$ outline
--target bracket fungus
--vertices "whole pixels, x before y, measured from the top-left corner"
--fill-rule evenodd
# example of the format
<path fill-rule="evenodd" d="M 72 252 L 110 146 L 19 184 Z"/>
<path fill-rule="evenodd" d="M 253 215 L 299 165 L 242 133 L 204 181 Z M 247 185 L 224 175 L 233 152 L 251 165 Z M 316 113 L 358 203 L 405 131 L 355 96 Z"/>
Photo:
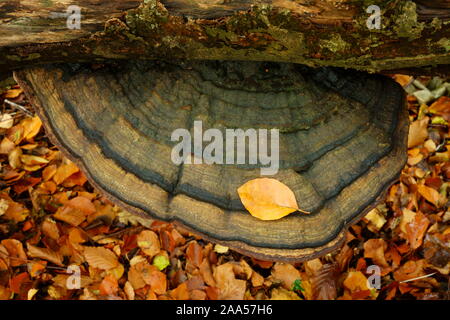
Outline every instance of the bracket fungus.
<path fill-rule="evenodd" d="M 296 64 L 278 63 L 222 61 L 193 61 L 187 62 L 131 61 L 122 65 L 93 70 L 83 65 L 58 65 L 34 67 L 16 72 L 15 76 L 41 117 L 52 140 L 85 171 L 91 182 L 119 205 L 138 215 L 179 223 L 199 235 L 248 255 L 267 260 L 300 261 L 322 255 L 339 247 L 344 239 L 346 230 L 380 200 L 389 186 L 397 179 L 406 161 L 408 120 L 403 89 L 389 78 L 384 76 L 329 68 L 314 69 Z M 278 146 L 265 150 L 279 153 L 278 169 L 271 177 L 283 183 L 291 189 L 302 208 L 311 214 L 293 213 L 279 220 L 265 221 L 257 219 L 246 212 L 236 190 L 246 182 L 262 176 L 261 168 L 266 167 L 261 161 L 245 162 L 196 161 L 179 163 L 173 162 L 173 149 L 179 142 L 172 139 L 174 130 L 183 129 L 195 136 L 194 123 L 201 121 L 203 133 L 212 128 L 218 136 L 226 137 L 226 129 L 271 129 L 279 131 Z M 201 142 L 193 146 L 192 153 L 199 159 L 209 144 L 207 139 L 200 137 Z M 250 142 L 244 146 L 247 156 L 257 148 Z M 239 151 L 237 143 L 224 149 L 224 153 Z"/>

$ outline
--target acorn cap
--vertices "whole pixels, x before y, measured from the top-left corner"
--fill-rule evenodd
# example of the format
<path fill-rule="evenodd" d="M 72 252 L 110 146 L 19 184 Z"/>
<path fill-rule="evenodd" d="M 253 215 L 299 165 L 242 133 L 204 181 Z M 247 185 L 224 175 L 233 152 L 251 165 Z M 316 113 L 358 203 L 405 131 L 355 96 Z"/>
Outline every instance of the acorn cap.
<path fill-rule="evenodd" d="M 403 89 L 388 77 L 338 69 L 315 69 L 293 64 L 253 62 L 197 62 L 176 63 L 150 62 L 129 62 L 123 65 L 93 70 L 83 65 L 63 65 L 36 67 L 16 72 L 15 76 L 44 122 L 49 137 L 70 158 L 82 168 L 92 183 L 116 203 L 131 212 L 147 217 L 176 222 L 205 238 L 256 258 L 291 262 L 307 260 L 334 250 L 342 244 L 347 228 L 358 220 L 382 199 L 389 186 L 396 181 L 406 161 L 408 118 Z M 252 216 L 244 209 L 236 190 L 247 181 L 261 177 L 261 161 L 255 164 L 175 164 L 172 158 L 172 149 L 180 142 L 170 139 L 176 129 L 188 129 L 194 141 L 194 121 L 201 121 L 203 133 L 210 128 L 219 129 L 226 140 L 225 129 L 279 129 L 279 171 L 273 176 L 264 176 L 279 180 L 293 190 L 300 208 L 312 213 L 308 215 L 295 212 L 279 220 L 263 221 Z M 203 149 L 211 142 L 202 142 Z"/>

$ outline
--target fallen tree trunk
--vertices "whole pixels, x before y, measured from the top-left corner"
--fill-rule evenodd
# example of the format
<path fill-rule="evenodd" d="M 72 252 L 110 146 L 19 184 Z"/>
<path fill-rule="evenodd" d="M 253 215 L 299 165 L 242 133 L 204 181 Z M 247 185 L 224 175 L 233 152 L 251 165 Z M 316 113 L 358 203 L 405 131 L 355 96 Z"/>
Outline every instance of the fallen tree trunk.
<path fill-rule="evenodd" d="M 79 0 L 75 3 L 81 8 L 81 29 L 75 29 L 77 20 L 76 11 L 67 9 L 74 2 L 66 0 L 45 1 L 19 0 L 5 0 L 0 5 L 0 71 L 6 71 L 30 65 L 56 62 L 101 61 L 108 59 L 201 59 L 279 61 L 300 63 L 312 66 L 335 66 L 375 72 L 431 66 L 438 70 L 444 65 L 450 64 L 450 17 L 447 0 L 422 1 L 374 0 L 381 10 L 380 28 L 369 29 L 367 21 L 376 22 L 371 15 L 377 12 L 367 13 L 367 1 L 351 0 L 336 1 L 244 0 L 194 0 L 190 1 L 176 0 L 108 0 Z"/>

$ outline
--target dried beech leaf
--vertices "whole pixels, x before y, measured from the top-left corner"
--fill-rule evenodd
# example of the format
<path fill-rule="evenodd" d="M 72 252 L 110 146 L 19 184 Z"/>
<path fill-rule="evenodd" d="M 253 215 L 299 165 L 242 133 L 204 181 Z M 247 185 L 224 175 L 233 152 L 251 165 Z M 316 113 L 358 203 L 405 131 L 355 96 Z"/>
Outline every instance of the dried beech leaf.
<path fill-rule="evenodd" d="M 30 244 L 27 244 L 28 255 L 33 258 L 38 258 L 46 260 L 52 262 L 57 265 L 62 266 L 63 256 L 59 253 L 49 249 L 45 248 L 41 248 L 34 246 Z"/>
<path fill-rule="evenodd" d="M 237 189 L 239 196 L 245 208 L 249 211 L 252 216 L 262 220 L 276 220 L 296 211 L 300 211 L 307 213 L 299 209 L 297 203 L 294 193 L 285 185 L 277 180 L 268 178 L 258 178 L 249 181 Z"/>
<path fill-rule="evenodd" d="M 152 257 L 159 253 L 161 249 L 160 242 L 158 236 L 155 232 L 148 230 L 143 230 L 137 237 L 137 244 L 141 249 L 147 256 Z"/>
<path fill-rule="evenodd" d="M 39 117 L 36 116 L 31 118 L 27 118 L 21 121 L 20 125 L 22 126 L 24 130 L 23 132 L 23 136 L 26 140 L 31 142 L 33 139 L 39 132 L 42 126 L 42 123 Z"/>
<path fill-rule="evenodd" d="M 387 247 L 387 246 L 386 242 L 382 239 L 368 239 L 364 244 L 364 257 L 367 258 L 371 258 L 375 264 L 379 265 L 383 267 L 388 267 L 388 264 L 385 258 L 385 251 Z"/>
<path fill-rule="evenodd" d="M 423 118 L 423 119 L 412 122 L 409 129 L 408 142 L 408 148 L 423 144 L 427 138 L 428 136 L 428 132 L 427 128 L 430 118 L 428 117 Z"/>
<path fill-rule="evenodd" d="M 1 243 L 6 249 L 8 251 L 10 264 L 12 267 L 19 266 L 26 263 L 27 261 L 27 257 L 23 248 L 23 246 L 21 242 L 15 239 L 5 239 L 1 241 Z"/>
<path fill-rule="evenodd" d="M 117 256 L 111 251 L 105 248 L 101 247 L 84 247 L 84 255 L 86 260 L 90 266 L 101 269 L 106 270 L 112 269 L 118 266 L 119 264 Z"/>
<path fill-rule="evenodd" d="M 69 164 L 63 164 L 59 167 L 57 168 L 55 173 L 53 177 L 54 182 L 58 185 L 60 184 L 69 177 L 73 174 L 79 171 L 79 169 L 74 163 L 70 162 Z"/>
<path fill-rule="evenodd" d="M 438 191 L 433 188 L 423 185 L 418 185 L 418 192 L 428 201 L 434 204 L 438 208 L 445 204 L 446 200 L 446 199 L 442 197 Z"/>
<path fill-rule="evenodd" d="M 280 280 L 284 288 L 288 290 L 292 290 L 294 283 L 296 280 L 301 278 L 300 272 L 296 269 L 293 265 L 284 263 L 277 263 L 273 266 L 272 271 L 272 277 L 276 280 Z"/>
<path fill-rule="evenodd" d="M 219 290 L 220 290 L 219 299 L 224 300 L 243 300 L 246 288 L 246 281 L 236 279 L 233 270 L 233 266 L 230 262 L 217 267 L 214 272 L 215 281 Z"/>

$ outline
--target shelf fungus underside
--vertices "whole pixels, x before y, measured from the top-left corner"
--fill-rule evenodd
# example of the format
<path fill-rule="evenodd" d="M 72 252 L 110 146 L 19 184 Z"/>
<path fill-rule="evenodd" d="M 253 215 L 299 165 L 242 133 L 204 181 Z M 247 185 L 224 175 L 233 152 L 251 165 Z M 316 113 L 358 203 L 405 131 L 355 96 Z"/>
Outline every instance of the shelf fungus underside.
<path fill-rule="evenodd" d="M 136 214 L 177 223 L 206 238 L 256 258 L 283 261 L 301 261 L 322 255 L 339 247 L 343 242 L 346 230 L 381 200 L 389 186 L 397 180 L 406 160 L 408 121 L 404 95 L 400 86 L 387 77 L 337 69 L 311 69 L 304 66 L 284 63 L 204 61 L 174 63 L 131 61 L 121 65 L 93 69 L 83 65 L 57 65 L 36 67 L 16 72 L 16 77 L 45 124 L 49 136 L 64 152 L 82 168 L 93 184 L 119 205 Z M 256 129 L 279 129 L 279 170 L 268 178 L 278 179 L 294 192 L 300 208 L 312 213 L 308 215 L 295 212 L 279 220 L 265 221 L 256 219 L 245 210 L 236 191 L 245 182 L 262 176 L 262 163 L 226 164 L 177 164 L 172 157 L 172 149 L 181 142 L 172 140 L 172 134 L 178 129 L 188 129 L 195 141 L 194 124 L 201 122 L 203 133 L 212 128 L 217 129 L 226 137 L 226 129 Z M 246 146 L 246 152 L 253 150 L 250 141 Z M 206 148 L 209 142 L 204 140 L 201 147 Z"/>

